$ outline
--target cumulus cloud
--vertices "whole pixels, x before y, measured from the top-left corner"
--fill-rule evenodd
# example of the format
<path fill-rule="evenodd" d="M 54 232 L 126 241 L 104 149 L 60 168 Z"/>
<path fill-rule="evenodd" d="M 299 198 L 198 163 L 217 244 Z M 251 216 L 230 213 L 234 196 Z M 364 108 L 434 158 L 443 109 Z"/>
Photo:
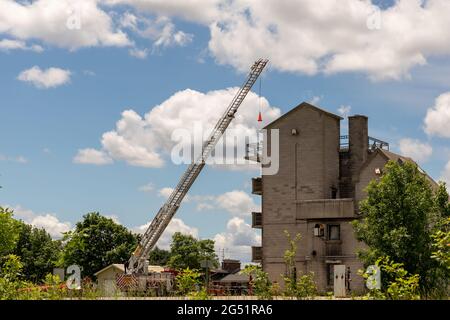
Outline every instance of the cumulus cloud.
<path fill-rule="evenodd" d="M 129 53 L 130 55 L 139 59 L 143 59 L 147 58 L 149 52 L 147 48 L 143 49 L 133 48 L 129 50 Z"/>
<path fill-rule="evenodd" d="M 45 50 L 39 45 L 27 45 L 26 42 L 18 40 L 7 39 L 4 39 L 0 40 L 0 51 L 4 51 L 8 52 L 13 50 L 17 50 L 32 51 L 39 53 L 43 52 Z"/>
<path fill-rule="evenodd" d="M 426 162 L 432 154 L 433 150 L 431 145 L 416 139 L 404 138 L 399 141 L 399 147 L 402 155 L 410 157 L 416 161 L 421 162 Z"/>
<path fill-rule="evenodd" d="M 230 88 L 222 90 L 217 90 L 204 93 L 189 89 L 177 92 L 162 103 L 152 108 L 149 112 L 142 116 L 132 110 L 123 111 L 121 119 L 116 123 L 116 128 L 103 134 L 101 140 L 101 150 L 113 159 L 125 161 L 130 165 L 157 168 L 164 165 L 164 156 L 170 155 L 172 148 L 179 143 L 172 139 L 172 134 L 178 130 L 184 130 L 191 133 L 196 125 L 204 129 L 205 136 L 207 136 L 234 96 L 239 88 Z M 257 94 L 250 92 L 239 110 L 228 131 L 232 130 L 238 136 L 243 137 L 256 136 L 258 124 L 256 120 L 260 103 L 263 115 L 264 123 L 268 123 L 281 115 L 280 109 L 270 106 L 268 101 L 264 98 L 260 98 Z M 229 148 L 235 147 L 233 142 Z"/>
<path fill-rule="evenodd" d="M 166 0 L 162 1 L 158 0 L 105 0 L 105 2 L 111 5 L 126 4 L 134 7 L 140 11 L 161 16 L 172 16 L 184 18 L 186 20 L 194 22 L 198 22 L 207 25 L 219 17 L 220 11 L 219 5 L 224 0 L 210 0 L 206 1 L 202 0 L 187 0 L 183 1 L 175 0 Z"/>
<path fill-rule="evenodd" d="M 450 92 L 442 94 L 436 98 L 434 106 L 428 109 L 426 116 L 424 120 L 424 128 L 426 133 L 431 136 L 437 136 L 446 138 L 450 138 L 450 131 L 449 127 L 450 121 Z"/>
<path fill-rule="evenodd" d="M 255 203 L 251 197 L 246 192 L 239 190 L 232 190 L 234 191 L 227 192 L 217 197 L 216 201 L 219 207 L 224 209 L 233 215 L 244 216 L 250 216 L 252 211 L 257 211 L 259 208 Z"/>
<path fill-rule="evenodd" d="M 442 172 L 440 179 L 441 180 L 447 183 L 447 188 L 450 192 L 450 161 L 448 161 L 443 171 Z"/>
<path fill-rule="evenodd" d="M 19 81 L 29 82 L 38 88 L 43 89 L 53 88 L 70 82 L 71 71 L 67 70 L 58 68 L 50 68 L 42 70 L 37 66 L 32 67 L 32 68 L 22 71 L 17 78 Z"/>
<path fill-rule="evenodd" d="M 176 18 L 199 24 L 210 29 L 209 50 L 218 63 L 231 65 L 239 70 L 246 70 L 255 59 L 263 56 L 270 59 L 272 68 L 282 71 L 313 75 L 318 73 L 363 72 L 373 79 L 400 79 L 408 76 L 413 67 L 425 65 L 430 56 L 450 56 L 450 4 L 448 0 L 399 0 L 387 8 L 379 9 L 369 0 L 346 0 L 338 1 L 320 0 L 264 1 L 242 0 L 190 0 L 186 1 L 170 0 L 88 0 L 82 1 L 64 0 L 56 1 L 48 0 L 26 1 L 0 0 L 0 32 L 18 40 L 37 39 L 43 42 L 70 49 L 95 46 L 135 46 L 123 30 L 152 39 L 154 48 L 173 46 L 182 46 L 192 41 L 193 35 L 177 29 L 172 20 Z M 118 14 L 114 10 L 125 5 L 133 7 L 133 13 Z M 144 51 L 136 49 L 130 52 L 142 57 Z"/>
<path fill-rule="evenodd" d="M 112 163 L 113 161 L 108 155 L 101 151 L 100 151 L 93 149 L 88 148 L 86 149 L 80 149 L 76 155 L 73 160 L 74 163 L 83 164 L 88 164 L 103 165 Z"/>
<path fill-rule="evenodd" d="M 193 38 L 193 35 L 177 29 L 175 25 L 171 20 L 171 19 L 165 16 L 160 16 L 153 19 L 148 18 L 141 15 L 137 16 L 129 12 L 125 12 L 121 18 L 120 23 L 122 27 L 131 30 L 141 37 L 152 40 L 154 49 L 174 46 L 184 46 L 191 42 Z M 143 50 L 131 49 L 130 54 L 138 55 L 140 57 L 148 54 L 148 49 Z"/>
<path fill-rule="evenodd" d="M 251 262 L 251 246 L 256 246 L 261 244 L 261 237 L 255 229 L 254 229 L 241 218 L 235 217 L 228 221 L 226 231 L 215 235 L 214 238 L 216 251 L 220 252 L 224 249 L 233 258 L 239 259 L 243 262 Z"/>
<path fill-rule="evenodd" d="M 351 112 L 351 106 L 347 105 L 342 105 L 337 109 L 339 110 L 337 110 L 340 115 L 345 118 L 347 118 Z"/>
<path fill-rule="evenodd" d="M 346 72 L 362 72 L 367 74 L 373 79 L 399 79 L 406 76 L 412 67 L 426 64 L 427 58 L 432 55 L 450 55 L 450 22 L 447 18 L 450 14 L 450 3 L 445 0 L 422 1 L 400 0 L 391 6 L 381 11 L 369 1 L 351 0 L 336 1 L 322 0 L 299 0 L 282 2 L 275 0 L 262 1 L 240 0 L 224 5 L 220 15 L 210 26 L 211 38 L 208 47 L 219 63 L 229 64 L 242 71 L 261 54 L 271 60 L 271 67 L 282 71 L 295 72 L 313 75 L 319 72 L 329 73 Z M 379 17 L 379 28 L 372 28 L 369 23 L 374 16 Z"/>
<path fill-rule="evenodd" d="M 70 222 L 61 222 L 55 214 L 49 213 L 36 214 L 36 213 L 29 209 L 23 208 L 22 206 L 18 205 L 14 207 L 6 205 L 3 207 L 8 207 L 14 210 L 14 216 L 19 219 L 23 220 L 24 222 L 32 225 L 37 228 L 43 228 L 50 234 L 52 238 L 57 239 L 61 238 L 64 232 L 67 232 L 71 230 L 71 226 Z"/>
<path fill-rule="evenodd" d="M 98 6 L 101 1 L 97 0 L 76 1 L 72 0 L 48 0 L 24 1 L 0 0 L 0 33 L 5 33 L 20 40 L 37 39 L 56 46 L 73 50 L 83 47 L 102 46 L 126 46 L 131 45 L 131 42 L 123 31 L 114 27 L 114 23 L 112 17 Z"/>
<path fill-rule="evenodd" d="M 150 183 L 144 185 L 139 187 L 138 190 L 142 192 L 150 192 L 154 190 L 155 188 L 154 184 L 150 182 Z"/>
<path fill-rule="evenodd" d="M 198 238 L 198 229 L 187 225 L 181 219 L 177 218 L 173 218 L 158 241 L 156 245 L 157 246 L 162 249 L 169 249 L 171 242 L 173 234 L 177 232 L 181 232 L 183 234 L 191 235 L 195 238 Z M 132 229 L 135 232 L 140 233 L 144 233 L 150 225 L 150 221 L 147 224 L 136 227 Z"/>

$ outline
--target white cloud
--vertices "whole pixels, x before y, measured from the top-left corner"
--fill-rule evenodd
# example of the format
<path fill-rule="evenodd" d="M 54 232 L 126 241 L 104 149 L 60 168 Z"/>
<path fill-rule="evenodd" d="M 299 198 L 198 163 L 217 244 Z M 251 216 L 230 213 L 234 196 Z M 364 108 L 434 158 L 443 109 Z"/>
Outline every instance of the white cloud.
<path fill-rule="evenodd" d="M 167 199 L 173 191 L 174 189 L 169 187 L 165 187 L 161 189 L 158 192 L 159 196 L 163 197 L 163 198 Z"/>
<path fill-rule="evenodd" d="M 155 188 L 154 184 L 153 183 L 149 183 L 147 184 L 142 186 L 138 188 L 139 191 L 144 192 L 150 192 L 154 190 Z"/>
<path fill-rule="evenodd" d="M 351 106 L 347 105 L 342 105 L 337 109 L 339 110 L 337 110 L 340 115 L 345 118 L 347 118 L 351 112 Z"/>
<path fill-rule="evenodd" d="M 113 214 L 111 215 L 105 215 L 105 217 L 110 219 L 117 224 L 121 224 L 121 223 L 118 216 Z"/>
<path fill-rule="evenodd" d="M 169 187 L 165 187 L 158 190 L 158 196 L 159 196 L 165 199 L 168 199 L 170 195 L 171 195 L 174 190 L 174 188 Z M 183 202 L 188 202 L 192 199 L 191 198 L 190 196 L 186 194 L 184 197 Z"/>
<path fill-rule="evenodd" d="M 404 138 L 399 141 L 399 147 L 402 155 L 410 157 L 414 160 L 422 163 L 427 161 L 432 154 L 433 150 L 431 145 L 427 143 L 421 142 L 420 140 L 407 138 Z"/>
<path fill-rule="evenodd" d="M 448 138 L 450 138 L 450 131 L 449 127 L 450 123 L 450 92 L 442 94 L 436 98 L 434 106 L 428 109 L 426 116 L 424 120 L 424 129 L 427 134 L 433 136 L 438 136 Z"/>
<path fill-rule="evenodd" d="M 131 30 L 141 37 L 152 40 L 154 49 L 161 47 L 184 46 L 193 41 L 193 35 L 176 29 L 175 25 L 167 16 L 160 16 L 154 19 L 147 18 L 142 16 L 137 16 L 129 12 L 125 12 L 120 20 L 120 25 L 124 28 Z M 148 53 L 148 49 L 140 50 L 135 48 L 130 50 L 130 54 L 140 58 L 145 58 Z"/>
<path fill-rule="evenodd" d="M 57 1 L 49 0 L 24 1 L 0 0 L 0 32 L 19 41 L 33 39 L 72 50 L 83 47 L 102 46 L 135 46 L 123 29 L 152 40 L 154 48 L 185 45 L 192 40 L 193 35 L 177 29 L 172 19 L 179 18 L 208 27 L 210 31 L 209 51 L 218 63 L 231 65 L 240 70 L 246 70 L 255 59 L 263 56 L 270 59 L 272 68 L 282 71 L 301 73 L 312 75 L 318 73 L 359 72 L 366 73 L 373 79 L 400 79 L 408 76 L 413 67 L 426 64 L 430 56 L 450 56 L 450 2 L 446 0 L 399 0 L 381 11 L 369 0 L 346 0 L 338 1 L 320 0 L 264 1 L 242 0 L 185 0 L 86 0 L 82 1 L 64 0 Z M 367 24 L 379 11 L 379 28 L 372 28 Z M 121 15 L 114 10 L 123 8 L 123 4 L 132 6 L 135 10 Z"/>
<path fill-rule="evenodd" d="M 368 19 L 372 18 L 376 8 L 369 0 L 362 1 L 358 0 L 328 1 L 330 0 L 261 1 L 242 0 L 231 2 L 223 7 L 220 15 L 210 26 L 211 38 L 208 47 L 219 63 L 229 64 L 243 71 L 252 61 L 261 56 L 269 58 L 271 62 L 271 67 L 282 71 L 297 72 L 312 75 L 317 73 L 362 72 L 374 79 L 399 79 L 408 75 L 409 70 L 415 66 L 426 64 L 429 55 L 450 55 L 450 2 L 446 0 L 420 1 L 400 0 L 390 7 L 381 11 L 381 28 L 377 31 L 367 27 Z"/>
<path fill-rule="evenodd" d="M 439 180 L 446 182 L 447 186 L 447 190 L 449 190 L 450 192 L 450 161 L 448 161 L 443 171 L 442 170 L 441 176 Z"/>
<path fill-rule="evenodd" d="M 111 15 L 101 9 L 98 4 L 104 1 L 98 0 L 86 0 L 82 1 L 64 0 L 37 0 L 32 2 L 26 1 L 0 0 L 0 33 L 5 33 L 20 40 L 35 39 L 60 47 L 67 48 L 73 50 L 83 47 L 102 46 L 129 46 L 131 42 L 123 31 L 114 27 L 114 23 Z"/>
<path fill-rule="evenodd" d="M 198 238 L 198 229 L 187 225 L 179 218 L 173 218 L 158 241 L 156 245 L 160 248 L 165 249 L 169 249 L 171 243 L 172 237 L 175 232 L 180 232 L 184 234 L 192 235 L 194 238 Z M 150 223 L 133 228 L 133 231 L 139 233 L 144 233 L 147 229 L 150 224 Z"/>
<path fill-rule="evenodd" d="M 149 52 L 147 48 L 141 49 L 133 48 L 129 50 L 129 53 L 130 55 L 139 59 L 145 59 L 148 55 Z"/>
<path fill-rule="evenodd" d="M 33 51 L 39 53 L 43 52 L 45 50 L 39 45 L 34 45 L 28 46 L 24 41 L 18 40 L 7 39 L 3 39 L 1 40 L 0 41 L 0 51 L 6 51 L 6 52 L 14 50 L 18 50 Z"/>
<path fill-rule="evenodd" d="M 216 202 L 220 208 L 224 209 L 234 216 L 250 216 L 252 211 L 257 211 L 259 208 L 254 202 L 252 198 L 245 192 L 240 190 L 232 190 L 234 191 L 227 192 L 221 195 L 216 198 Z"/>
<path fill-rule="evenodd" d="M 256 246 L 261 244 L 261 237 L 255 229 L 254 229 L 241 218 L 235 217 L 228 221 L 226 231 L 222 233 L 216 234 L 214 238 L 216 251 L 220 252 L 224 249 L 231 256 L 229 257 L 239 259 L 243 262 L 250 262 L 251 258 L 251 246 Z"/>
<path fill-rule="evenodd" d="M 26 223 L 30 224 L 37 228 L 43 228 L 50 234 L 52 238 L 57 239 L 61 238 L 63 233 L 71 230 L 71 226 L 70 222 L 61 222 L 55 214 L 48 213 L 36 214 L 31 210 L 23 208 L 19 205 L 14 207 L 6 205 L 3 207 L 8 207 L 14 210 L 14 215 L 16 218 L 21 219 Z"/>
<path fill-rule="evenodd" d="M 176 0 L 166 0 L 162 1 L 158 0 L 106 0 L 105 2 L 111 5 L 126 4 L 133 6 L 140 11 L 158 15 L 159 16 L 174 16 L 183 18 L 189 21 L 198 22 L 207 25 L 216 19 L 220 13 L 219 4 L 224 0 L 210 0 L 206 1 L 202 0 L 186 0 L 182 1 Z"/>
<path fill-rule="evenodd" d="M 22 71 L 17 78 L 18 80 L 32 83 L 35 87 L 43 89 L 53 88 L 70 82 L 71 71 L 58 68 L 50 68 L 42 70 L 37 66 L 32 67 L 32 68 Z"/>
<path fill-rule="evenodd" d="M 311 100 L 310 101 L 311 104 L 313 105 L 317 105 L 320 101 L 322 98 L 322 96 L 313 96 Z"/>
<path fill-rule="evenodd" d="M 164 156 L 169 154 L 177 142 L 172 140 L 172 134 L 175 130 L 182 129 L 192 132 L 195 124 L 199 124 L 208 134 L 233 98 L 238 88 L 228 88 L 228 89 L 212 91 L 204 93 L 189 89 L 177 92 L 162 103 L 152 108 L 149 112 L 142 116 L 131 110 L 124 111 L 114 130 L 104 133 L 101 140 L 102 150 L 113 159 L 126 161 L 129 165 L 158 168 L 164 165 Z M 256 120 L 260 103 L 263 116 L 264 123 L 268 123 L 280 116 L 280 110 L 270 106 L 268 101 L 252 92 L 250 92 L 235 117 L 229 128 L 234 130 L 239 137 L 255 136 L 258 124 Z"/>
<path fill-rule="evenodd" d="M 74 163 L 83 164 L 88 164 L 103 165 L 112 163 L 113 161 L 108 155 L 101 151 L 100 151 L 93 149 L 88 148 L 86 149 L 80 149 L 76 155 L 73 160 Z"/>

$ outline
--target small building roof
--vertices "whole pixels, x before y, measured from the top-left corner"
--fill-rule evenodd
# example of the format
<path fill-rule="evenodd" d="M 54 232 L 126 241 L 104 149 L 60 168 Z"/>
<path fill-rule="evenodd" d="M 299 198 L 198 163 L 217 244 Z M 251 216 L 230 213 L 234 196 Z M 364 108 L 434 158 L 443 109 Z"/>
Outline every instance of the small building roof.
<path fill-rule="evenodd" d="M 265 126 L 264 129 L 265 129 L 272 126 L 280 120 L 292 114 L 298 110 L 298 109 L 305 108 L 310 108 L 316 111 L 318 111 L 328 116 L 335 118 L 339 120 L 343 120 L 343 118 L 335 114 L 320 108 L 307 102 L 302 102 L 297 106 L 281 116 Z"/>
<path fill-rule="evenodd" d="M 112 264 L 108 266 L 95 273 L 94 275 L 97 276 L 102 273 L 110 269 L 110 268 L 114 268 L 118 270 L 117 271 L 121 272 L 125 272 L 125 269 L 124 264 Z M 148 272 L 153 273 L 159 273 L 164 272 L 164 267 L 159 266 L 155 265 L 149 265 L 148 268 Z"/>
<path fill-rule="evenodd" d="M 219 280 L 217 282 L 225 283 L 238 282 L 245 283 L 249 282 L 250 279 L 248 275 L 244 274 L 236 273 L 232 274 L 230 274 Z"/>
<path fill-rule="evenodd" d="M 431 184 L 433 188 L 436 188 L 438 185 L 436 181 L 424 171 L 414 159 L 398 154 L 386 150 L 381 148 L 376 148 L 374 154 L 368 157 L 368 158 L 361 168 L 361 171 L 375 158 L 377 154 L 379 154 L 383 156 L 387 161 L 391 160 L 397 162 L 411 162 L 415 164 L 419 169 L 419 170 L 426 178 Z"/>

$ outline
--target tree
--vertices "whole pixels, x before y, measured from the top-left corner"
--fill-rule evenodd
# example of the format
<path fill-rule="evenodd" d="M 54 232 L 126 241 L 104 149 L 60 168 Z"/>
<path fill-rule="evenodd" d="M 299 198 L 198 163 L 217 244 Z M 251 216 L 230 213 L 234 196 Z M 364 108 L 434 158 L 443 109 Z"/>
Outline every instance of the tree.
<path fill-rule="evenodd" d="M 381 257 L 390 257 L 395 263 L 400 263 L 409 274 L 419 274 L 419 290 L 426 295 L 432 293 L 437 287 L 444 288 L 449 279 L 442 279 L 442 270 L 436 260 L 431 258 L 432 254 L 432 235 L 442 214 L 444 196 L 441 189 L 434 195 L 430 184 L 414 163 L 406 162 L 402 164 L 391 161 L 386 166 L 382 177 L 378 180 L 374 180 L 367 186 L 367 198 L 360 203 L 361 219 L 354 221 L 353 224 L 357 238 L 367 244 L 368 248 L 360 252 L 359 255 L 366 265 L 373 264 Z M 387 280 L 382 280 L 385 287 Z"/>
<path fill-rule="evenodd" d="M 75 230 L 67 233 L 62 241 L 66 242 L 63 251 L 61 263 L 66 267 L 73 264 L 79 265 L 82 269 L 83 276 L 93 277 L 94 273 L 113 263 L 123 263 L 128 260 L 137 244 L 137 237 L 126 228 L 116 223 L 111 219 L 102 216 L 97 212 L 93 213 L 89 213 L 84 216 L 82 221 L 77 223 Z"/>
<path fill-rule="evenodd" d="M 241 273 L 251 276 L 250 284 L 252 288 L 253 293 L 260 299 L 269 300 L 273 298 L 274 291 L 274 286 L 269 279 L 268 273 L 263 271 L 261 267 L 256 265 L 247 265 Z"/>
<path fill-rule="evenodd" d="M 7 209 L 9 208 L 3 209 L 5 208 L 0 207 L 0 258 L 6 255 L 11 253 L 15 246 L 18 238 L 18 232 L 20 225 L 17 220 L 13 219 L 13 210 Z"/>
<path fill-rule="evenodd" d="M 201 273 L 195 270 L 189 269 L 191 268 L 187 268 L 182 270 L 181 271 L 176 277 L 175 280 L 178 294 L 182 295 L 186 295 L 189 293 L 196 291 L 196 289 L 200 286 L 201 282 Z"/>
<path fill-rule="evenodd" d="M 415 300 L 421 298 L 418 294 L 419 280 L 419 275 L 415 274 L 411 275 L 403 268 L 403 264 L 394 262 L 388 257 L 380 257 L 375 263 L 383 274 L 384 280 L 386 284 L 384 290 L 374 289 L 370 290 L 367 298 L 380 299 L 403 300 Z M 363 272 L 362 275 L 367 281 L 369 274 Z"/>
<path fill-rule="evenodd" d="M 198 240 L 190 235 L 184 235 L 179 232 L 175 232 L 172 238 L 171 251 L 171 256 L 168 262 L 169 266 L 176 269 L 184 269 L 188 268 L 193 269 L 201 269 L 201 260 L 211 260 L 216 267 L 218 266 L 218 259 L 214 249 L 214 241 L 209 239 L 205 240 Z"/>
<path fill-rule="evenodd" d="M 171 255 L 170 251 L 162 249 L 160 249 L 156 247 L 150 252 L 149 259 L 149 264 L 152 265 L 158 265 L 163 266 L 167 265 Z"/>
<path fill-rule="evenodd" d="M 61 242 L 59 241 L 52 240 L 51 236 L 43 229 L 34 228 L 30 225 L 20 222 L 20 226 L 16 246 L 13 251 L 13 254 L 19 256 L 23 266 L 22 270 L 23 278 L 30 281 L 37 282 L 43 280 L 47 273 L 51 273 L 57 262 L 61 249 Z"/>
<path fill-rule="evenodd" d="M 447 276 L 450 276 L 450 217 L 443 222 L 443 226 L 441 230 L 436 231 L 432 236 L 434 241 L 433 245 L 433 249 L 434 249 L 432 258 L 436 259 L 447 271 Z"/>

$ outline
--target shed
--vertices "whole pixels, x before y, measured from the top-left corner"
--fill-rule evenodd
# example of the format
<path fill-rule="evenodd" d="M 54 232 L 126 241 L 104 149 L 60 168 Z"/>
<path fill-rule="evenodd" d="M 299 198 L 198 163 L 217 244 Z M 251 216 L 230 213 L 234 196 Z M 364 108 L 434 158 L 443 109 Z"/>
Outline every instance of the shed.
<path fill-rule="evenodd" d="M 97 278 L 98 287 L 101 292 L 106 296 L 111 296 L 115 295 L 118 291 L 117 289 L 116 282 L 117 275 L 125 273 L 125 268 L 123 264 L 111 264 L 94 274 Z M 164 272 L 164 268 L 160 266 L 152 265 L 148 265 L 148 273 L 160 273 Z"/>

